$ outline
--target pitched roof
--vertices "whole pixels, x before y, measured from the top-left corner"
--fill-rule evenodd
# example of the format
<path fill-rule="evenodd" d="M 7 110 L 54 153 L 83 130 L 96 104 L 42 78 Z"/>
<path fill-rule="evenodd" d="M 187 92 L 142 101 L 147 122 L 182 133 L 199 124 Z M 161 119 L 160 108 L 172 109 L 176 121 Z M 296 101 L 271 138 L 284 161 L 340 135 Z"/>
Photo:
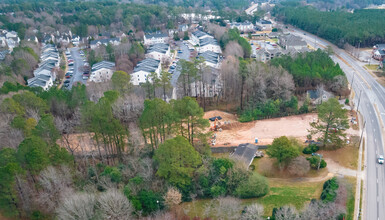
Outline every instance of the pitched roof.
<path fill-rule="evenodd" d="M 146 39 L 155 38 L 163 38 L 168 37 L 168 35 L 164 33 L 148 33 L 150 34 L 146 34 L 145 37 Z"/>
<path fill-rule="evenodd" d="M 194 32 L 191 34 L 198 38 L 200 38 L 204 36 L 212 36 L 210 35 L 209 34 L 199 30 Z"/>
<path fill-rule="evenodd" d="M 212 38 L 202 38 L 204 39 L 200 39 L 200 45 L 201 47 L 204 46 L 211 44 L 212 45 L 219 45 L 216 39 Z"/>
<path fill-rule="evenodd" d="M 285 44 L 288 46 L 307 46 L 307 44 L 301 37 L 290 34 L 282 37 L 285 39 Z"/>
<path fill-rule="evenodd" d="M 91 71 L 93 72 L 99 70 L 103 68 L 110 69 L 114 69 L 115 67 L 115 63 L 107 61 L 103 61 L 99 62 L 95 64 L 92 66 L 92 70 Z"/>
<path fill-rule="evenodd" d="M 155 72 L 159 66 L 160 61 L 152 58 L 146 58 L 138 63 L 137 65 L 134 69 L 133 73 L 140 71 L 151 72 Z"/>
<path fill-rule="evenodd" d="M 159 44 L 155 44 L 151 46 L 150 47 L 147 52 L 148 53 L 156 52 L 165 54 L 168 50 L 169 49 L 169 45 L 168 44 L 158 43 Z"/>
<path fill-rule="evenodd" d="M 200 53 L 199 52 L 198 57 L 202 57 L 206 60 L 205 61 L 215 64 L 217 64 L 219 61 L 219 54 L 216 53 L 211 51 L 206 51 L 202 53 Z"/>
<path fill-rule="evenodd" d="M 233 157 L 237 157 L 241 159 L 242 159 L 249 167 L 252 162 L 255 156 L 258 149 L 258 146 L 252 144 L 246 143 L 248 144 L 241 144 L 237 147 L 235 151 L 231 156 Z"/>
<path fill-rule="evenodd" d="M 100 44 L 106 44 L 110 43 L 114 41 L 120 41 L 120 39 L 118 38 L 110 38 L 108 39 L 104 39 L 94 40 L 90 42 L 90 45 L 95 45 L 99 43 Z"/>

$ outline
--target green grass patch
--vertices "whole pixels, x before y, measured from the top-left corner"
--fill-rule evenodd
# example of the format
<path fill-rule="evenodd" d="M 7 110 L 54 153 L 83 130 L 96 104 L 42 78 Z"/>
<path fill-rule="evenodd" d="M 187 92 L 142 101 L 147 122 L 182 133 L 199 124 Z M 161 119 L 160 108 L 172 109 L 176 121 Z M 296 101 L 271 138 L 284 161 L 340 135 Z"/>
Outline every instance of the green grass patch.
<path fill-rule="evenodd" d="M 379 65 L 370 64 L 372 65 L 367 64 L 364 66 L 370 70 L 377 70 L 377 69 Z"/>
<path fill-rule="evenodd" d="M 286 205 L 291 205 L 295 206 L 300 211 L 312 198 L 319 199 L 322 189 L 323 181 L 319 182 L 294 182 L 271 179 L 268 179 L 270 186 L 270 192 L 265 196 L 260 198 L 246 199 L 242 199 L 242 205 L 247 205 L 255 203 L 263 204 L 264 208 L 264 212 L 265 216 L 271 216 L 274 207 L 280 207 Z M 203 215 L 205 208 L 212 199 L 201 199 L 193 202 L 188 202 L 181 204 L 181 207 L 189 217 L 204 217 Z"/>
<path fill-rule="evenodd" d="M 346 203 L 347 218 L 345 219 L 349 220 L 353 220 L 354 218 L 355 200 L 356 182 L 356 178 L 352 177 L 345 177 L 350 185 L 351 186 L 346 188 L 349 189 L 348 196 L 349 194 L 348 199 Z"/>
<path fill-rule="evenodd" d="M 229 158 L 230 153 L 212 153 L 212 156 L 216 158 Z"/>

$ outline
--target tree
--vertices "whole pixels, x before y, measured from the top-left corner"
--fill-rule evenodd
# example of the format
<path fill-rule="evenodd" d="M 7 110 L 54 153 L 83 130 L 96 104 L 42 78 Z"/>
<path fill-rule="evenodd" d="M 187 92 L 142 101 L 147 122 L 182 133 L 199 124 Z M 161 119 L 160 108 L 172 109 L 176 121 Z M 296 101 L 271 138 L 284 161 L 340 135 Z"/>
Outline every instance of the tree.
<path fill-rule="evenodd" d="M 294 158 L 295 158 L 300 155 L 300 151 L 298 146 L 297 146 L 285 136 L 281 136 L 283 137 L 276 138 L 274 139 L 272 144 L 271 145 L 270 144 L 266 152 L 269 156 L 277 159 L 278 164 L 281 170 L 285 165 L 286 165 Z"/>
<path fill-rule="evenodd" d="M 284 206 L 277 209 L 276 208 L 275 213 L 273 210 L 273 215 L 275 219 L 276 220 L 299 220 L 298 213 L 295 207 L 291 206 Z"/>
<path fill-rule="evenodd" d="M 114 90 L 118 91 L 121 95 L 127 94 L 131 89 L 132 87 L 131 80 L 131 76 L 125 72 L 123 71 L 115 71 L 112 76 L 111 79 L 112 85 L 114 89 Z"/>
<path fill-rule="evenodd" d="M 299 176 L 303 176 L 308 173 L 308 172 L 310 169 L 310 164 L 308 160 L 306 160 L 306 158 L 302 156 L 300 156 L 295 158 L 289 163 L 288 168 L 288 172 L 292 175 Z"/>
<path fill-rule="evenodd" d="M 235 195 L 239 196 L 241 198 L 252 198 L 259 197 L 263 196 L 267 194 L 269 190 L 268 182 L 267 182 L 266 178 L 255 173 L 254 173 L 250 176 L 249 176 L 248 180 L 240 183 L 240 185 L 236 188 Z"/>
<path fill-rule="evenodd" d="M 179 135 L 183 136 L 189 140 L 191 144 L 194 144 L 194 138 L 200 134 L 203 130 L 209 126 L 208 120 L 203 118 L 204 112 L 202 108 L 198 104 L 196 100 L 190 97 L 184 97 L 183 99 L 177 100 L 173 100 L 172 104 L 174 113 L 174 118 L 176 122 L 180 127 L 180 131 Z M 187 127 L 187 135 L 186 132 L 186 125 Z"/>
<path fill-rule="evenodd" d="M 132 218 L 132 214 L 134 210 L 134 209 L 131 203 L 121 192 L 116 189 L 110 189 L 100 195 L 98 199 L 98 204 L 99 210 L 103 219 L 120 220 L 120 219 L 125 220 L 133 219 Z"/>
<path fill-rule="evenodd" d="M 37 174 L 43 169 L 50 163 L 49 154 L 49 149 L 46 143 L 39 137 L 35 136 L 32 136 L 25 139 L 19 146 L 17 153 L 17 157 L 19 162 L 23 168 L 27 170 L 33 175 Z"/>
<path fill-rule="evenodd" d="M 191 185 L 191 179 L 196 168 L 197 168 L 202 164 L 202 160 L 199 154 L 189 142 L 184 138 L 180 136 L 175 137 L 177 138 L 170 139 L 161 144 L 155 152 L 154 159 L 159 165 L 158 169 L 156 173 L 159 176 L 164 178 L 172 184 L 183 190 L 184 190 Z"/>
<path fill-rule="evenodd" d="M 250 205 L 245 208 L 242 213 L 241 220 L 264 220 L 265 218 L 263 217 L 264 213 L 264 209 L 262 205 L 256 203 L 251 205 Z"/>
<path fill-rule="evenodd" d="M 176 205 L 180 204 L 182 201 L 182 196 L 178 189 L 171 187 L 170 187 L 167 192 L 164 196 L 164 201 L 167 206 L 171 208 Z"/>
<path fill-rule="evenodd" d="M 349 128 L 348 121 L 347 110 L 343 109 L 343 105 L 339 103 L 337 99 L 332 98 L 318 106 L 318 117 L 319 121 L 310 123 L 311 127 L 310 134 L 314 135 L 316 134 L 321 135 L 320 139 L 322 140 L 324 146 L 331 144 L 337 147 L 341 147 L 345 143 L 345 139 L 346 135 L 344 130 Z"/>
<path fill-rule="evenodd" d="M 166 92 L 170 89 L 172 88 L 171 81 L 171 73 L 170 73 L 166 71 L 162 71 L 161 76 L 159 80 L 159 84 L 161 85 L 163 92 L 163 100 L 166 101 Z"/>
<path fill-rule="evenodd" d="M 93 219 L 95 216 L 95 211 L 96 199 L 94 194 L 88 193 L 83 192 L 83 193 L 77 192 L 79 193 L 74 193 L 65 197 L 63 197 L 56 211 L 58 219 L 62 220 L 75 219 L 84 220 Z"/>

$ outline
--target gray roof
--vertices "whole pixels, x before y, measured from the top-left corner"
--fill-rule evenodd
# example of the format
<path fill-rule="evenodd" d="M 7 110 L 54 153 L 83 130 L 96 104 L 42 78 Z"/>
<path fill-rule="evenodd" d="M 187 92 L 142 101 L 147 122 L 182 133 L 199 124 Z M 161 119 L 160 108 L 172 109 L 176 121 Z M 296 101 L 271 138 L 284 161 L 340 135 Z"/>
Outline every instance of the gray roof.
<path fill-rule="evenodd" d="M 169 45 L 168 44 L 158 43 L 159 44 L 155 44 L 151 46 L 150 47 L 147 52 L 147 53 L 156 52 L 162 53 L 164 54 L 168 51 L 169 47 Z"/>
<path fill-rule="evenodd" d="M 211 51 L 205 51 L 207 52 L 200 53 L 199 52 L 198 57 L 202 57 L 206 60 L 205 61 L 215 64 L 217 64 L 219 61 L 219 54 L 216 53 Z"/>
<path fill-rule="evenodd" d="M 307 46 L 307 44 L 301 37 L 290 34 L 290 35 L 285 36 L 282 38 L 284 38 L 286 42 L 285 44 L 288 46 Z"/>
<path fill-rule="evenodd" d="M 93 65 L 92 68 L 92 72 L 96 71 L 103 68 L 112 69 L 116 68 L 115 67 L 115 63 L 107 61 L 103 61 L 99 62 Z"/>
<path fill-rule="evenodd" d="M 267 20 L 262 19 L 261 21 L 260 19 L 260 23 L 263 24 L 272 24 L 272 22 Z"/>
<path fill-rule="evenodd" d="M 152 34 L 147 34 L 145 35 L 146 39 L 155 38 L 163 38 L 168 37 L 168 35 L 164 33 L 150 33 Z"/>
<path fill-rule="evenodd" d="M 204 38 L 200 40 L 200 46 L 205 46 L 210 44 L 215 45 L 219 45 L 216 39 L 212 38 Z"/>
<path fill-rule="evenodd" d="M 138 63 L 136 67 L 135 67 L 133 72 L 143 71 L 148 72 L 155 72 L 155 71 L 159 66 L 160 61 L 156 60 L 152 58 L 146 58 Z"/>
<path fill-rule="evenodd" d="M 237 147 L 235 151 L 231 156 L 233 157 L 237 157 L 241 159 L 249 166 L 250 166 L 255 156 L 258 149 L 258 146 L 252 144 L 246 143 L 248 144 L 241 144 Z"/>
<path fill-rule="evenodd" d="M 192 34 L 198 38 L 199 38 L 206 35 L 210 36 L 210 35 L 202 31 L 198 31 L 200 30 L 193 32 Z"/>
<path fill-rule="evenodd" d="M 118 38 L 108 38 L 110 39 L 106 39 L 94 40 L 90 42 L 90 45 L 95 45 L 99 43 L 100 44 L 108 44 L 114 41 L 120 41 L 120 39 Z"/>
<path fill-rule="evenodd" d="M 0 51 L 0 60 L 4 60 L 7 54 L 11 53 L 10 52 L 9 50 L 2 50 L 4 51 Z"/>

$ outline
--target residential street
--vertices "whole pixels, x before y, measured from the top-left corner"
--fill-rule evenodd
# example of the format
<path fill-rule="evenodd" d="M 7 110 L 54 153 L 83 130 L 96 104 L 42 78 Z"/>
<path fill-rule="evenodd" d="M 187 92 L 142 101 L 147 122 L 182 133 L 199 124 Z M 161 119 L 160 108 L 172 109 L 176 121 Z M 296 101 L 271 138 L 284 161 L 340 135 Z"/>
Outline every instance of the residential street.
<path fill-rule="evenodd" d="M 366 123 L 364 128 L 365 134 L 365 148 L 366 164 L 364 189 L 363 202 L 363 214 L 367 220 L 378 219 L 376 220 L 384 219 L 385 213 L 385 203 L 384 199 L 385 181 L 385 171 L 384 166 L 377 163 L 377 159 L 378 155 L 384 155 L 383 138 L 385 118 L 385 89 L 375 80 L 373 76 L 362 67 L 363 63 L 353 58 L 343 50 L 333 47 L 335 54 L 331 58 L 339 64 L 344 71 L 355 93 L 354 100 L 355 106 L 359 105 L 358 109 L 362 115 Z M 294 30 L 293 34 L 303 37 L 311 46 L 313 46 L 325 48 L 329 44 L 324 40 L 322 40 L 308 33 L 305 36 L 303 31 Z"/>
<path fill-rule="evenodd" d="M 188 48 L 183 42 L 184 41 L 178 41 L 177 44 L 182 52 L 183 53 L 177 53 L 177 57 L 179 57 L 179 59 L 189 60 L 190 52 Z M 174 86 L 172 87 L 176 87 L 176 84 L 178 79 L 180 75 L 180 71 L 178 67 L 179 65 L 179 60 L 177 63 L 177 66 L 172 76 L 171 83 Z"/>
<path fill-rule="evenodd" d="M 83 73 L 82 67 L 84 66 L 83 58 L 81 56 L 79 52 L 79 48 L 75 47 L 70 49 L 71 53 L 71 56 L 74 61 L 74 71 L 73 75 L 70 80 L 70 83 L 68 89 L 71 89 L 74 83 L 76 82 L 80 82 L 84 84 L 87 83 L 85 82 L 87 81 L 82 79 Z"/>

